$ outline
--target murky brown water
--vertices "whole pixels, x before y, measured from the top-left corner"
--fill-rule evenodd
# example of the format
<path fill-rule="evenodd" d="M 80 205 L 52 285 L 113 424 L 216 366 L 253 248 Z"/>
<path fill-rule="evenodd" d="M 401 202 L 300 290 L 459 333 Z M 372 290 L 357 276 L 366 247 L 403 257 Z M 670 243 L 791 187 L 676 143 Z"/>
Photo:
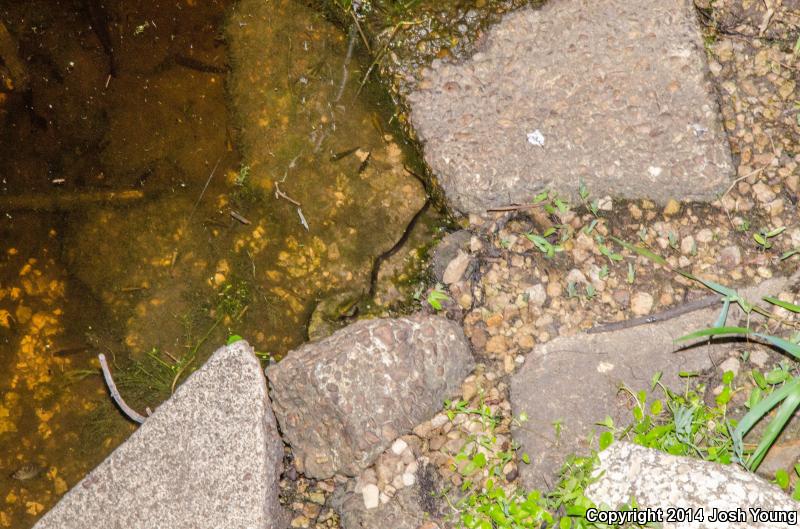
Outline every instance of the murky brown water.
<path fill-rule="evenodd" d="M 364 311 L 374 257 L 392 247 L 426 198 L 405 144 L 390 120 L 393 110 L 371 85 L 360 85 L 367 66 L 356 41 L 307 8 L 291 1 L 242 0 L 234 9 L 232 1 L 0 0 L 0 17 L 19 50 L 0 47 L 0 353 L 0 527 L 27 528 L 67 490 L 136 428 L 113 407 L 97 370 L 97 353 L 110 357 L 122 391 L 134 408 L 154 407 L 232 333 L 246 337 L 264 357 L 279 357 L 306 338 L 306 323 L 319 300 L 334 296 L 357 299 Z M 420 244 L 439 222 L 437 214 L 428 214 L 413 239 Z M 42 469 L 36 476 L 20 482 L 9 475 L 28 462 Z M 399 291 L 385 285 L 378 289 L 383 304 L 403 300 Z M 11 69 L 14 51 L 26 72 L 23 80 Z M 390 273 L 407 280 L 401 269 L 395 255 Z"/>

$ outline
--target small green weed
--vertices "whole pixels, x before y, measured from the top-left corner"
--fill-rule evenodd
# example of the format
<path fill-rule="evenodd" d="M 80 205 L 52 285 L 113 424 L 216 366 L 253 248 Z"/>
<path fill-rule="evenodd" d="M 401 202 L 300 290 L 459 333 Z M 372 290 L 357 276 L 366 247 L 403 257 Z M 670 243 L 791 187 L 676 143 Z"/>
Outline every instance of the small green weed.
<path fill-rule="evenodd" d="M 565 213 L 570 210 L 570 204 L 565 200 L 554 193 L 552 193 L 548 190 L 545 190 L 534 197 L 533 202 L 534 205 L 541 204 L 546 212 L 552 215 L 561 213 Z"/>
<path fill-rule="evenodd" d="M 590 301 L 595 297 L 597 293 L 595 287 L 590 283 L 588 284 L 587 284 L 585 288 L 586 294 L 586 299 Z"/>
<path fill-rule="evenodd" d="M 247 165 L 243 165 L 240 169 L 235 178 L 234 183 L 237 186 L 244 186 L 247 182 L 249 177 L 250 171 L 250 167 Z"/>
<path fill-rule="evenodd" d="M 736 225 L 736 230 L 739 232 L 744 233 L 750 230 L 751 226 L 751 223 L 749 219 L 742 219 L 742 221 Z"/>
<path fill-rule="evenodd" d="M 598 244 L 598 248 L 601 254 L 608 258 L 611 262 L 615 262 L 622 261 L 623 257 L 621 254 L 612 251 L 605 243 L 605 239 L 598 235 L 595 238 Z"/>
<path fill-rule="evenodd" d="M 635 273 L 635 269 L 633 263 L 629 262 L 628 264 L 627 271 L 626 282 L 629 284 L 633 284 L 635 280 L 636 276 Z"/>
<path fill-rule="evenodd" d="M 459 529 L 538 529 L 542 527 L 557 527 L 561 529 L 611 529 L 609 525 L 588 522 L 585 516 L 587 509 L 597 506 L 584 495 L 584 490 L 592 481 L 592 473 L 598 461 L 595 453 L 588 457 L 570 457 L 562 470 L 561 478 L 551 493 L 546 494 L 538 490 L 527 491 L 506 482 L 501 469 L 509 462 L 517 458 L 524 464 L 530 463 L 529 455 L 518 452 L 519 448 L 514 442 L 502 446 L 495 431 L 502 423 L 502 418 L 494 414 L 489 406 L 482 402 L 478 408 L 469 408 L 467 401 L 445 401 L 445 407 L 449 420 L 454 421 L 460 415 L 465 417 L 464 422 L 471 422 L 466 430 L 473 431 L 474 422 L 480 423 L 479 433 L 470 435 L 455 459 L 454 469 L 463 479 L 460 493 L 446 496 L 454 511 L 453 521 Z M 528 419 L 524 413 L 512 421 L 521 428 Z M 454 501 L 451 496 L 460 498 Z"/>
<path fill-rule="evenodd" d="M 435 287 L 431 291 L 428 295 L 426 300 L 429 305 L 436 311 L 441 311 L 443 307 L 442 303 L 451 299 L 443 289 L 442 285 L 437 283 Z"/>
<path fill-rule="evenodd" d="M 796 255 L 800 254 L 800 248 L 793 248 L 783 253 L 780 258 L 781 261 L 788 259 Z"/>
<path fill-rule="evenodd" d="M 589 199 L 590 194 L 588 188 L 582 180 L 579 186 L 579 196 L 582 202 L 587 209 L 593 216 L 598 217 L 599 209 L 599 200 L 595 199 L 591 201 Z"/>
<path fill-rule="evenodd" d="M 554 257 L 556 252 L 560 252 L 563 251 L 563 247 L 559 244 L 554 244 L 546 239 L 557 231 L 555 227 L 551 227 L 541 235 L 537 235 L 530 232 L 524 234 L 534 245 L 540 251 L 548 258 Z"/>
<path fill-rule="evenodd" d="M 678 239 L 677 235 L 673 232 L 668 233 L 668 241 L 669 245 L 672 249 L 677 251 L 678 249 Z"/>
<path fill-rule="evenodd" d="M 634 391 L 626 386 L 622 388 L 633 400 L 633 423 L 623 428 L 617 428 L 609 416 L 601 423 L 618 439 L 625 439 L 637 444 L 673 455 L 692 456 L 705 460 L 728 464 L 734 459 L 733 444 L 728 426 L 727 407 L 733 393 L 733 373 L 727 372 L 723 377 L 723 389 L 716 399 L 716 406 L 708 406 L 703 399 L 705 385 L 688 386 L 683 393 L 674 393 L 660 382 L 660 372 L 651 379 L 651 390 L 660 389 L 665 397 L 647 402 L 646 391 Z M 695 373 L 681 373 L 684 378 L 691 379 Z M 601 438 L 601 447 L 610 440 Z"/>
<path fill-rule="evenodd" d="M 773 246 L 773 242 L 769 240 L 776 237 L 785 231 L 785 226 L 784 226 L 770 230 L 763 228 L 753 235 L 754 239 L 758 244 L 760 249 L 763 251 L 770 250 Z"/>
<path fill-rule="evenodd" d="M 567 283 L 567 297 L 571 299 L 572 298 L 577 298 L 578 296 L 577 288 L 575 282 L 571 281 Z"/>

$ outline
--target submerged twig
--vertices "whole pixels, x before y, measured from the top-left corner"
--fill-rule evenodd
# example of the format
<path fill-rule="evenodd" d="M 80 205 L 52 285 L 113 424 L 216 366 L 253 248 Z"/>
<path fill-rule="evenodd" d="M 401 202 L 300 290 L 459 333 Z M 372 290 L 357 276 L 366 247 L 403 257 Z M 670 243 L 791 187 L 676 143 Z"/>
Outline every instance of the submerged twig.
<path fill-rule="evenodd" d="M 372 52 L 368 40 L 365 35 L 361 27 L 354 9 L 353 10 L 352 5 L 350 12 L 356 26 L 364 44 L 367 51 L 370 55 Z"/>
<path fill-rule="evenodd" d="M 274 184 L 275 190 L 275 199 L 282 198 L 288 201 L 294 205 L 300 207 L 301 203 L 293 199 L 281 190 L 280 189 L 277 180 Z"/>
<path fill-rule="evenodd" d="M 305 231 L 309 231 L 309 226 L 304 216 L 300 207 L 297 207 L 297 212 L 299 216 L 301 224 L 307 230 Z"/>
<path fill-rule="evenodd" d="M 104 354 L 100 353 L 98 357 L 105 381 L 113 400 L 128 418 L 140 424 L 144 423 L 146 418 L 128 406 L 121 396 L 114 382 L 111 374 Z"/>
<path fill-rule="evenodd" d="M 334 102 L 335 103 L 339 102 L 344 92 L 349 76 L 349 67 L 352 57 L 356 40 L 356 33 L 351 25 L 349 42 L 346 56 L 342 66 L 342 76 L 338 90 Z"/>
<path fill-rule="evenodd" d="M 389 49 L 396 35 L 402 27 L 417 25 L 421 22 L 417 20 L 413 21 L 402 21 L 396 24 L 392 29 L 388 39 L 381 48 L 368 68 L 361 81 L 358 89 L 355 96 L 359 96 L 373 70 L 380 62 Z"/>
<path fill-rule="evenodd" d="M 204 195 L 223 157 L 219 157 L 217 161 L 210 174 L 191 212 L 189 216 L 190 221 Z"/>
<path fill-rule="evenodd" d="M 230 216 L 234 219 L 242 224 L 246 225 L 250 225 L 251 221 L 243 216 L 237 212 L 233 210 L 230 211 Z"/>

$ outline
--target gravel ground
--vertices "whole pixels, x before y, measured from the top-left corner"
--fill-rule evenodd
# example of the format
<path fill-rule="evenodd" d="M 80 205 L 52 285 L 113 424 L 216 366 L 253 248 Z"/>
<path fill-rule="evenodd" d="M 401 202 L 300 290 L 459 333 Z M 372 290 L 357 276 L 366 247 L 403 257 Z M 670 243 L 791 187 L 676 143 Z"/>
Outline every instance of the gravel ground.
<path fill-rule="evenodd" d="M 699 285 L 623 248 L 608 238 L 613 235 L 629 242 L 643 242 L 666 259 L 672 267 L 732 286 L 750 285 L 779 274 L 789 274 L 797 269 L 800 255 L 780 259 L 787 252 L 800 248 L 800 226 L 797 208 L 800 155 L 800 128 L 797 85 L 800 74 L 800 58 L 792 52 L 800 27 L 800 12 L 786 0 L 768 16 L 764 1 L 723 0 L 704 10 L 701 18 L 707 25 L 706 46 L 739 178 L 721 198 L 709 204 L 670 202 L 662 208 L 647 200 L 620 202 L 603 197 L 602 190 L 589 190 L 588 204 L 597 199 L 597 216 L 583 203 L 552 215 L 538 208 L 465 218 L 464 225 L 472 231 L 468 255 L 477 263 L 448 287 L 451 300 L 444 304 L 449 316 L 461 319 L 481 365 L 463 384 L 461 397 L 475 407 L 486 401 L 503 419 L 499 434 L 511 423 L 507 376 L 519 367 L 534 346 L 560 335 L 573 334 L 603 322 L 618 321 L 657 312 L 710 293 Z M 457 424 L 441 415 L 415 429 L 419 454 L 435 462 L 444 476 L 456 485 L 460 479 L 453 469 L 453 456 L 478 426 L 466 421 Z M 337 527 L 336 517 L 325 505 L 334 481 L 314 482 L 283 480 L 295 517 L 293 527 Z M 562 251 L 548 259 L 525 234 L 538 234 L 563 225 L 549 240 L 554 244 L 560 233 L 566 233 Z M 769 240 L 773 247 L 763 248 L 753 239 L 756 233 L 786 227 L 783 232 Z M 776 360 L 759 353 L 750 362 L 765 369 Z M 800 299 L 796 289 L 779 294 L 782 300 L 798 303 Z M 504 472 L 510 484 L 516 479 L 515 462 Z M 779 317 L 789 317 L 782 309 L 775 309 Z"/>

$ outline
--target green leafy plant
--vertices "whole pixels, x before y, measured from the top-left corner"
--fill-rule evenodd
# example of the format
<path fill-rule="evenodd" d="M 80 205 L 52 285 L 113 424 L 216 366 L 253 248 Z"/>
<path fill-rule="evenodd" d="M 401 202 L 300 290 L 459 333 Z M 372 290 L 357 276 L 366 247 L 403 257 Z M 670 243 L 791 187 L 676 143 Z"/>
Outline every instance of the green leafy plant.
<path fill-rule="evenodd" d="M 736 230 L 743 233 L 749 231 L 751 227 L 751 223 L 750 220 L 745 218 L 740 223 L 736 225 Z"/>
<path fill-rule="evenodd" d="M 579 196 L 581 201 L 593 216 L 598 217 L 599 207 L 599 202 L 597 199 L 590 201 L 589 198 L 590 194 L 588 188 L 582 180 L 579 186 Z"/>
<path fill-rule="evenodd" d="M 782 386 L 775 388 L 766 396 L 759 394 L 751 395 L 748 401 L 749 412 L 741 419 L 731 433 L 739 461 L 750 470 L 756 470 L 784 427 L 800 406 L 800 377 L 790 377 L 784 368 L 762 377 L 753 375 L 759 392 L 767 388 L 767 384 L 778 383 Z M 755 331 L 747 327 L 727 327 L 722 325 L 726 316 L 729 302 L 733 299 L 742 306 L 750 308 L 747 312 L 755 310 L 769 317 L 773 316 L 769 312 L 754 306 L 726 287 L 715 285 L 714 290 L 726 293 L 727 297 L 717 326 L 700 330 L 681 337 L 679 341 L 726 336 L 742 336 L 751 339 L 755 338 L 777 348 L 800 361 L 800 344 L 779 337 Z M 768 416 L 777 406 L 777 410 L 772 416 L 756 448 L 749 457 L 745 457 L 742 449 L 744 436 L 748 434 L 755 425 Z M 800 313 L 800 306 L 766 296 L 765 301 L 795 313 Z"/>
<path fill-rule="evenodd" d="M 442 285 L 437 283 L 435 287 L 431 291 L 428 295 L 426 300 L 429 305 L 436 311 L 441 311 L 443 308 L 442 302 L 450 300 L 450 298 L 443 289 Z"/>
<path fill-rule="evenodd" d="M 659 372 L 651 379 L 651 390 L 659 389 L 663 394 L 663 398 L 648 402 L 646 391 L 635 391 L 627 387 L 620 388 L 633 400 L 632 414 L 634 420 L 625 428 L 616 428 L 610 417 L 600 424 L 612 431 L 616 438 L 626 439 L 634 443 L 674 455 L 691 456 L 705 460 L 728 464 L 733 460 L 733 443 L 728 426 L 727 407 L 733 393 L 733 373 L 728 372 L 723 375 L 723 389 L 716 399 L 716 406 L 708 406 L 702 398 L 706 387 L 699 384 L 680 393 L 674 392 L 662 384 Z M 695 373 L 681 373 L 685 378 L 692 379 Z"/>
<path fill-rule="evenodd" d="M 611 262 L 620 261 L 623 259 L 621 254 L 614 252 L 605 245 L 604 241 L 601 237 L 597 236 L 596 239 L 598 243 L 598 247 L 601 254 L 608 258 Z"/>
<path fill-rule="evenodd" d="M 242 165 L 240 169 L 235 178 L 234 183 L 237 186 L 244 186 L 247 182 L 250 172 L 250 167 L 247 165 Z"/>
<path fill-rule="evenodd" d="M 577 287 L 575 283 L 571 281 L 567 283 L 567 294 L 568 298 L 574 298 L 578 297 Z"/>
<path fill-rule="evenodd" d="M 451 494 L 446 494 L 454 512 L 453 521 L 459 529 L 537 529 L 545 527 L 557 527 L 563 529 L 611 529 L 609 525 L 591 522 L 586 519 L 586 511 L 596 505 L 586 497 L 585 490 L 594 480 L 593 473 L 598 461 L 596 453 L 583 457 L 571 456 L 562 468 L 560 479 L 551 492 L 546 494 L 538 490 L 527 491 L 506 482 L 501 469 L 517 457 L 525 465 L 531 460 L 515 443 L 501 444 L 495 432 L 503 422 L 482 399 L 477 408 L 471 408 L 465 400 L 444 402 L 447 417 L 454 422 L 459 415 L 465 416 L 464 422 L 470 421 L 467 431 L 479 431 L 469 435 L 461 449 L 454 459 L 454 469 L 463 480 L 457 500 L 451 500 Z M 511 422 L 524 429 L 528 416 L 523 413 Z M 481 428 L 473 427 L 476 421 Z"/>
<path fill-rule="evenodd" d="M 570 208 L 570 204 L 556 194 L 549 191 L 549 190 L 545 190 L 536 195 L 533 200 L 533 205 L 541 204 L 545 211 L 549 214 L 566 213 Z"/>
<path fill-rule="evenodd" d="M 597 293 L 595 287 L 590 283 L 588 284 L 587 284 L 585 288 L 586 292 L 586 298 L 587 300 L 591 300 L 595 297 Z"/>
<path fill-rule="evenodd" d="M 583 230 L 587 235 L 591 235 L 595 228 L 599 222 L 599 220 L 597 219 L 592 219 L 592 220 L 588 226 L 584 226 Z"/>
<path fill-rule="evenodd" d="M 668 242 L 670 247 L 674 250 L 678 250 L 678 240 L 677 236 L 674 232 L 670 232 L 668 235 Z"/>
<path fill-rule="evenodd" d="M 554 257 L 555 253 L 563 251 L 563 247 L 559 244 L 554 244 L 547 240 L 547 238 L 556 232 L 556 228 L 551 227 L 542 234 L 544 235 L 537 235 L 530 232 L 524 234 L 536 247 L 540 251 L 548 258 Z"/>
<path fill-rule="evenodd" d="M 759 246 L 763 252 L 773 247 L 773 243 L 769 240 L 776 237 L 785 231 L 785 226 L 771 230 L 767 230 L 762 228 L 759 232 L 754 234 L 753 236 L 755 240 L 759 245 Z"/>
<path fill-rule="evenodd" d="M 789 250 L 788 250 L 781 255 L 780 260 L 782 261 L 790 258 L 796 255 L 800 254 L 800 248 L 794 248 Z"/>

